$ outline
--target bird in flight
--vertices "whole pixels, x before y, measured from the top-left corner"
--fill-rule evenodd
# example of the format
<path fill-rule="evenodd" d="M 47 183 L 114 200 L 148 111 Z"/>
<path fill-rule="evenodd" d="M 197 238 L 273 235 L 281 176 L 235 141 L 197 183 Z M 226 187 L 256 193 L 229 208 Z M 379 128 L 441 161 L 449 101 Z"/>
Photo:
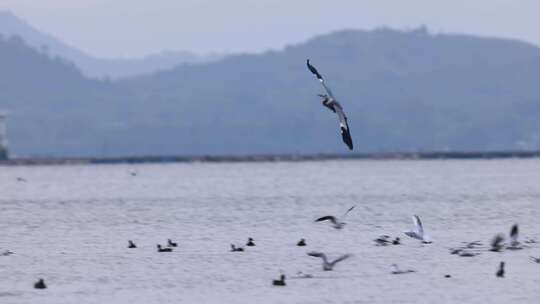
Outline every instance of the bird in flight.
<path fill-rule="evenodd" d="M 324 253 L 320 252 L 309 252 L 306 254 L 310 256 L 322 258 L 323 262 L 323 270 L 326 271 L 331 271 L 337 263 L 351 257 L 351 256 L 352 255 L 348 254 L 343 255 L 336 259 L 331 262 L 328 261 L 327 257 Z"/>
<path fill-rule="evenodd" d="M 422 223 L 417 215 L 413 215 L 413 221 L 415 228 L 414 230 L 404 232 L 404 234 L 412 238 L 418 239 L 419 240 L 426 244 L 428 244 L 432 242 L 430 238 L 424 233 L 424 229 Z"/>
<path fill-rule="evenodd" d="M 322 104 L 333 112 L 337 114 L 338 116 L 342 138 L 344 142 L 350 150 L 353 150 L 353 144 L 348 123 L 347 117 L 345 114 L 341 105 L 335 98 L 329 87 L 325 83 L 324 79 L 318 71 L 314 66 L 310 64 L 310 60 L 308 58 L 307 63 L 308 69 L 314 74 L 322 85 L 326 93 L 327 94 L 318 94 L 322 99 Z"/>
<path fill-rule="evenodd" d="M 326 221 L 326 220 L 330 221 L 335 229 L 342 229 L 345 225 L 346 223 L 342 220 L 344 220 L 347 214 L 355 208 L 355 206 L 350 207 L 341 218 L 341 220 L 337 218 L 334 216 L 324 216 L 317 219 L 314 221 L 317 222 Z"/>

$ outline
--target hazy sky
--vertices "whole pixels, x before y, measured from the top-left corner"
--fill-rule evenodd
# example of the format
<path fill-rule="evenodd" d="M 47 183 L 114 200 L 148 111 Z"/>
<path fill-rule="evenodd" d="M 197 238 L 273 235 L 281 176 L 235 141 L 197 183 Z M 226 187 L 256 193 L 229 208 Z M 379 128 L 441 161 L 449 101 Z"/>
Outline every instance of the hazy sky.
<path fill-rule="evenodd" d="M 416 27 L 425 23 L 433 32 L 456 32 L 516 38 L 540 45 L 540 0 L 374 0 L 370 1 L 356 0 L 249 0 L 0 0 L 0 9 L 8 9 L 35 27 L 93 55 L 104 57 L 137 56 L 158 52 L 164 49 L 204 52 L 219 52 L 258 51 L 270 48 L 279 48 L 287 44 L 301 42 L 314 35 L 345 28 L 371 29 L 376 27 L 385 26 L 401 29 Z"/>

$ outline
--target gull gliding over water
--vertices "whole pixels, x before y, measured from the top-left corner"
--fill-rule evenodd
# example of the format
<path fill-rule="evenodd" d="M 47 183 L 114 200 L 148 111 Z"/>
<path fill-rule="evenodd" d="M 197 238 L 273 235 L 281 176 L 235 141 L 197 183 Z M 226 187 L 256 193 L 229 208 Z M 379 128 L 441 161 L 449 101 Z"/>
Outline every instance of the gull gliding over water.
<path fill-rule="evenodd" d="M 413 221 L 415 228 L 414 230 L 404 232 L 405 234 L 406 235 L 412 238 L 418 239 L 419 240 L 426 244 L 431 243 L 432 243 L 431 238 L 424 233 L 424 229 L 422 223 L 417 215 L 413 215 Z"/>
<path fill-rule="evenodd" d="M 310 255 L 308 256 L 318 257 L 322 258 L 323 262 L 323 270 L 326 271 L 331 271 L 337 263 L 351 257 L 351 255 L 349 254 L 345 254 L 331 262 L 328 261 L 327 257 L 324 253 L 318 252 L 310 252 L 306 254 Z"/>
<path fill-rule="evenodd" d="M 308 69 L 315 75 L 322 85 L 327 94 L 319 94 L 319 96 L 324 99 L 322 101 L 323 105 L 338 115 L 338 116 L 342 138 L 344 142 L 350 150 L 353 150 L 353 144 L 346 116 L 341 105 L 335 98 L 333 94 L 329 88 L 325 83 L 324 79 L 315 67 L 310 64 L 310 60 L 308 58 L 307 63 Z"/>
<path fill-rule="evenodd" d="M 350 207 L 341 218 L 341 220 L 337 218 L 334 216 L 325 216 L 321 217 L 314 221 L 319 222 L 328 220 L 331 222 L 332 222 L 334 228 L 338 229 L 342 229 L 345 225 L 347 223 L 343 222 L 343 219 L 345 219 L 346 215 L 356 207 L 354 206 Z"/>

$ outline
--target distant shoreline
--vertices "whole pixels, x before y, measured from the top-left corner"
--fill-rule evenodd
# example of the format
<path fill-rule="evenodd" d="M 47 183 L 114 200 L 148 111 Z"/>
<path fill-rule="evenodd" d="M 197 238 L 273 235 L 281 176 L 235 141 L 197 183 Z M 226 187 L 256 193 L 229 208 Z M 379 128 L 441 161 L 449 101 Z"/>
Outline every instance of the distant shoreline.
<path fill-rule="evenodd" d="M 132 164 L 155 163 L 181 163 L 204 162 L 212 163 L 231 162 L 288 162 L 311 161 L 340 160 L 371 159 L 374 160 L 423 160 L 446 159 L 495 159 L 518 158 L 533 158 L 540 157 L 540 151 L 499 151 L 477 152 L 436 152 L 372 153 L 328 154 L 271 154 L 249 155 L 212 155 L 190 156 L 136 156 L 114 157 L 92 157 L 70 158 L 16 158 L 0 161 L 0 166 L 15 166 L 19 165 L 23 166 L 93 164 Z"/>

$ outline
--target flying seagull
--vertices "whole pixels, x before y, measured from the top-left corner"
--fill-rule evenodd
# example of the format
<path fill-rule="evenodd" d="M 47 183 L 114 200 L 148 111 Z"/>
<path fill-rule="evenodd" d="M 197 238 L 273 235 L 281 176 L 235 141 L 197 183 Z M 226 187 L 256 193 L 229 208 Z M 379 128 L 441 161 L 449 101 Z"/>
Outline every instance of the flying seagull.
<path fill-rule="evenodd" d="M 335 98 L 329 87 L 326 84 L 323 78 L 314 66 L 310 64 L 310 60 L 308 58 L 307 63 L 308 69 L 315 75 L 322 85 L 327 94 L 318 94 L 322 99 L 322 104 L 333 112 L 337 114 L 338 116 L 342 138 L 344 142 L 350 150 L 353 150 L 353 144 L 346 116 L 341 105 Z"/>
<path fill-rule="evenodd" d="M 511 228 L 510 235 L 510 247 L 509 245 L 508 249 L 521 249 L 523 248 L 518 245 L 520 244 L 518 240 L 519 232 L 518 224 L 514 224 Z"/>
<path fill-rule="evenodd" d="M 346 224 L 343 220 L 349 212 L 353 210 L 356 207 L 354 206 L 350 207 L 341 218 L 342 220 L 339 219 L 334 216 L 324 216 L 319 218 L 314 222 L 319 222 L 328 220 L 331 222 L 332 222 L 334 228 L 338 229 L 342 229 L 345 225 Z"/>
<path fill-rule="evenodd" d="M 327 257 L 324 253 L 318 252 L 308 252 L 307 254 L 310 256 L 322 258 L 323 262 L 323 270 L 326 271 L 331 271 L 337 263 L 351 257 L 351 255 L 349 254 L 345 254 L 331 262 L 328 261 Z"/>
<path fill-rule="evenodd" d="M 413 221 L 415 228 L 414 230 L 404 232 L 404 234 L 412 238 L 418 239 L 419 240 L 426 244 L 430 243 L 432 242 L 430 238 L 424 233 L 424 229 L 422 223 L 417 215 L 413 215 Z"/>

